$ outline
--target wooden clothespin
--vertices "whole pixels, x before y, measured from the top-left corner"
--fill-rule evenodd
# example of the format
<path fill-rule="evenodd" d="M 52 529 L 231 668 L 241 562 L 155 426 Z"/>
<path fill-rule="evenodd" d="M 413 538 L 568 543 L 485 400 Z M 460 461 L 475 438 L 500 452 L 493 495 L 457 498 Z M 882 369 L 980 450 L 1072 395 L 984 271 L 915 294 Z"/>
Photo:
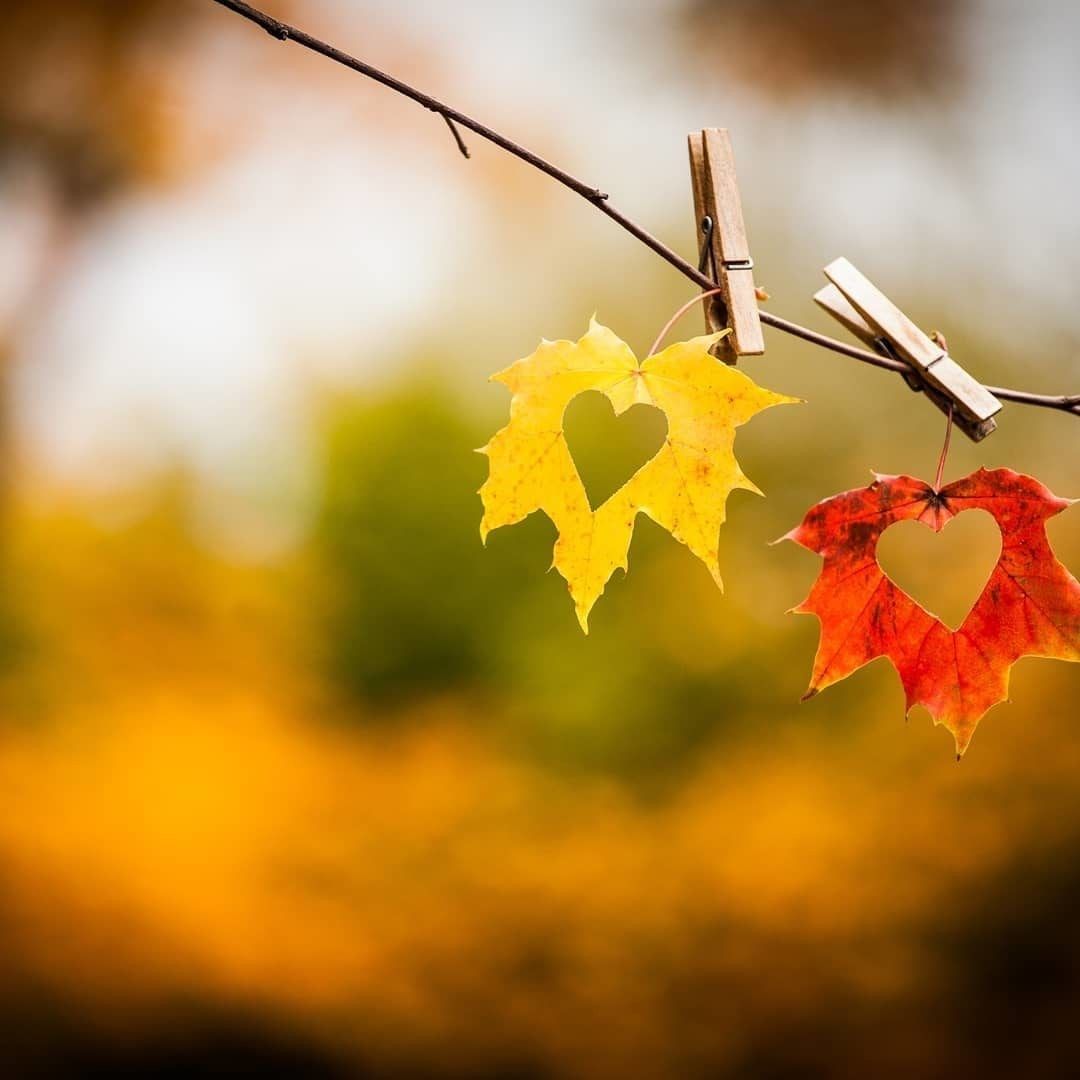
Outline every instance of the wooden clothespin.
<path fill-rule="evenodd" d="M 871 282 L 844 257 L 829 264 L 824 271 L 831 283 L 814 295 L 815 301 L 854 335 L 875 351 L 907 363 L 912 369 L 904 377 L 913 389 L 922 390 L 946 414 L 952 408 L 954 422 L 974 441 L 980 441 L 995 430 L 996 422 L 992 417 L 1003 407 L 997 399 L 948 355 L 943 343 L 929 337 Z"/>
<path fill-rule="evenodd" d="M 711 275 L 724 292 L 706 303 L 706 328 L 711 333 L 730 327 L 732 333 L 713 348 L 714 355 L 728 363 L 735 363 L 738 356 L 764 353 L 764 344 L 753 277 L 753 264 L 750 254 L 736 176 L 732 147 L 727 128 L 710 128 L 689 134 L 688 140 L 700 268 Z"/>

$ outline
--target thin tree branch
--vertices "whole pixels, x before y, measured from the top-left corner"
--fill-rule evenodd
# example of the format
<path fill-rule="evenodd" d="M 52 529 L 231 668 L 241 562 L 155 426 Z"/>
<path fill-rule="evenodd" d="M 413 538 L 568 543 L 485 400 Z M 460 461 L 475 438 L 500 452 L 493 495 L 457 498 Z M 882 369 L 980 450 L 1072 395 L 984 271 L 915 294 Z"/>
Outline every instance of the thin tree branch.
<path fill-rule="evenodd" d="M 611 204 L 606 193 L 584 182 L 521 145 L 465 114 L 446 105 L 433 97 L 299 29 L 276 19 L 240 0 L 212 0 L 259 26 L 278 41 L 291 41 L 378 82 L 444 118 L 464 155 L 469 156 L 457 127 L 464 127 L 544 173 L 584 198 L 703 290 L 717 289 L 717 283 L 632 220 Z M 762 309 L 759 316 L 766 325 L 824 348 L 879 368 L 909 374 L 911 369 L 904 363 L 837 340 Z M 1040 407 L 1061 410 L 1080 416 L 1080 395 L 1045 395 L 999 387 L 986 388 L 999 399 Z"/>

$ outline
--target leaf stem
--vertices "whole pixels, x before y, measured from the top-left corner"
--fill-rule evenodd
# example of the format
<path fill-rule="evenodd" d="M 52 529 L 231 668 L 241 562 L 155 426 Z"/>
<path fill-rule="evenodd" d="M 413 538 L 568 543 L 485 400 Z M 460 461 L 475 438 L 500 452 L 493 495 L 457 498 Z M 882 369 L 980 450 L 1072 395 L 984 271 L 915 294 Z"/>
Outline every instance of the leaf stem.
<path fill-rule="evenodd" d="M 699 302 L 709 299 L 721 293 L 722 289 L 716 288 L 701 293 L 683 304 L 669 319 L 660 331 L 649 350 L 647 357 L 655 354 L 660 344 L 677 321 L 689 310 Z"/>
<path fill-rule="evenodd" d="M 954 410 L 954 404 L 950 401 L 947 416 L 947 422 L 944 442 L 939 459 L 934 484 L 934 489 L 935 493 L 940 492 L 947 457 L 949 452 L 951 436 L 953 428 Z"/>

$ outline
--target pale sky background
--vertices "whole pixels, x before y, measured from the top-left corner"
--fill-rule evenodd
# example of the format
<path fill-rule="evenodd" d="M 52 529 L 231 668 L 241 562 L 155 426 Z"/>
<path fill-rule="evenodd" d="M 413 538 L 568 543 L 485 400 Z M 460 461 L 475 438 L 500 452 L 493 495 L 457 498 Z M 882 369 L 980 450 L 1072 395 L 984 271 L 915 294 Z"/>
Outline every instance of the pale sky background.
<path fill-rule="evenodd" d="M 575 335 L 615 286 L 633 290 L 655 258 L 586 204 L 465 132 L 475 160 L 461 160 L 440 120 L 381 87 L 271 39 L 223 9 L 170 65 L 177 122 L 192 125 L 193 141 L 226 147 L 209 167 L 179 186 L 124 201 L 79 233 L 64 280 L 18 335 L 15 375 L 16 434 L 28 458 L 55 475 L 135 476 L 177 453 L 211 476 L 242 479 L 255 467 L 300 461 L 312 383 L 364 383 L 389 377 L 410 341 L 446 339 L 498 312 L 492 343 L 464 351 L 461 376 L 474 380 L 514 359 L 540 338 Z M 835 332 L 808 302 L 827 260 L 846 253 L 903 304 L 906 292 L 941 297 L 941 310 L 1009 338 L 1031 328 L 1056 351 L 1050 375 L 1042 351 L 1019 347 L 1006 381 L 1033 390 L 1080 392 L 1080 311 L 1075 295 L 1080 258 L 1079 7 L 1062 1 L 972 3 L 964 40 L 971 76 L 959 98 L 888 113 L 850 99 L 777 104 L 725 79 L 720 65 L 698 86 L 670 24 L 670 3 L 561 0 L 544 4 L 325 1 L 298 18 L 306 28 L 450 101 L 611 193 L 613 202 L 686 254 L 692 245 L 684 139 L 690 128 L 719 124 L 732 128 L 759 281 L 785 285 L 772 309 Z M 15 315 L 41 256 L 46 214 L 32 185 L 13 185 L 0 205 L 0 315 Z M 560 302 L 537 306 L 529 282 L 545 282 Z M 550 325 L 569 309 L 581 311 L 581 325 Z M 921 77 L 913 45 L 912 79 Z"/>

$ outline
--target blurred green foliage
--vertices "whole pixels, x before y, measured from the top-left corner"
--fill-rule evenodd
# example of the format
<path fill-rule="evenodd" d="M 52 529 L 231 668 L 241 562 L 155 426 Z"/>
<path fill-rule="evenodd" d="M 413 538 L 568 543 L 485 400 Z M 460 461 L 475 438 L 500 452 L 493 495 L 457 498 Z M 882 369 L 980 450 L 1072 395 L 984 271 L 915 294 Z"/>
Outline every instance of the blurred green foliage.
<path fill-rule="evenodd" d="M 385 701 L 454 687 L 483 677 L 490 665 L 489 629 L 503 625 L 514 595 L 507 561 L 485 559 L 478 538 L 477 500 L 468 497 L 482 479 L 482 460 L 468 456 L 470 447 L 480 444 L 479 433 L 451 408 L 444 394 L 428 387 L 400 392 L 386 400 L 343 402 L 335 408 L 327 426 L 316 544 L 328 570 L 328 659 L 333 675 L 347 692 L 363 699 Z"/>
<path fill-rule="evenodd" d="M 317 608 L 321 652 L 331 678 L 349 700 L 382 708 L 355 712 L 387 724 L 398 706 L 438 693 L 463 690 L 500 702 L 498 735 L 536 757 L 564 768 L 598 768 L 637 778 L 662 778 L 729 717 L 742 716 L 742 703 L 753 695 L 752 676 L 719 655 L 706 672 L 687 670 L 668 644 L 641 627 L 664 585 L 658 558 L 676 558 L 676 589 L 689 577 L 699 604 L 724 602 L 706 574 L 649 519 L 639 516 L 629 576 L 616 575 L 598 607 L 596 627 L 588 638 L 580 634 L 563 581 L 550 568 L 554 529 L 542 514 L 491 535 L 485 548 L 480 541 L 478 488 L 486 473 L 486 459 L 474 452 L 500 423 L 469 416 L 447 390 L 429 382 L 398 389 L 382 397 L 344 397 L 329 408 L 321 452 L 321 490 L 314 541 L 322 581 Z M 655 448 L 665 429 L 662 414 L 635 408 L 616 424 L 606 399 L 584 394 L 581 406 L 568 411 L 567 435 L 595 502 L 619 485 Z"/>

